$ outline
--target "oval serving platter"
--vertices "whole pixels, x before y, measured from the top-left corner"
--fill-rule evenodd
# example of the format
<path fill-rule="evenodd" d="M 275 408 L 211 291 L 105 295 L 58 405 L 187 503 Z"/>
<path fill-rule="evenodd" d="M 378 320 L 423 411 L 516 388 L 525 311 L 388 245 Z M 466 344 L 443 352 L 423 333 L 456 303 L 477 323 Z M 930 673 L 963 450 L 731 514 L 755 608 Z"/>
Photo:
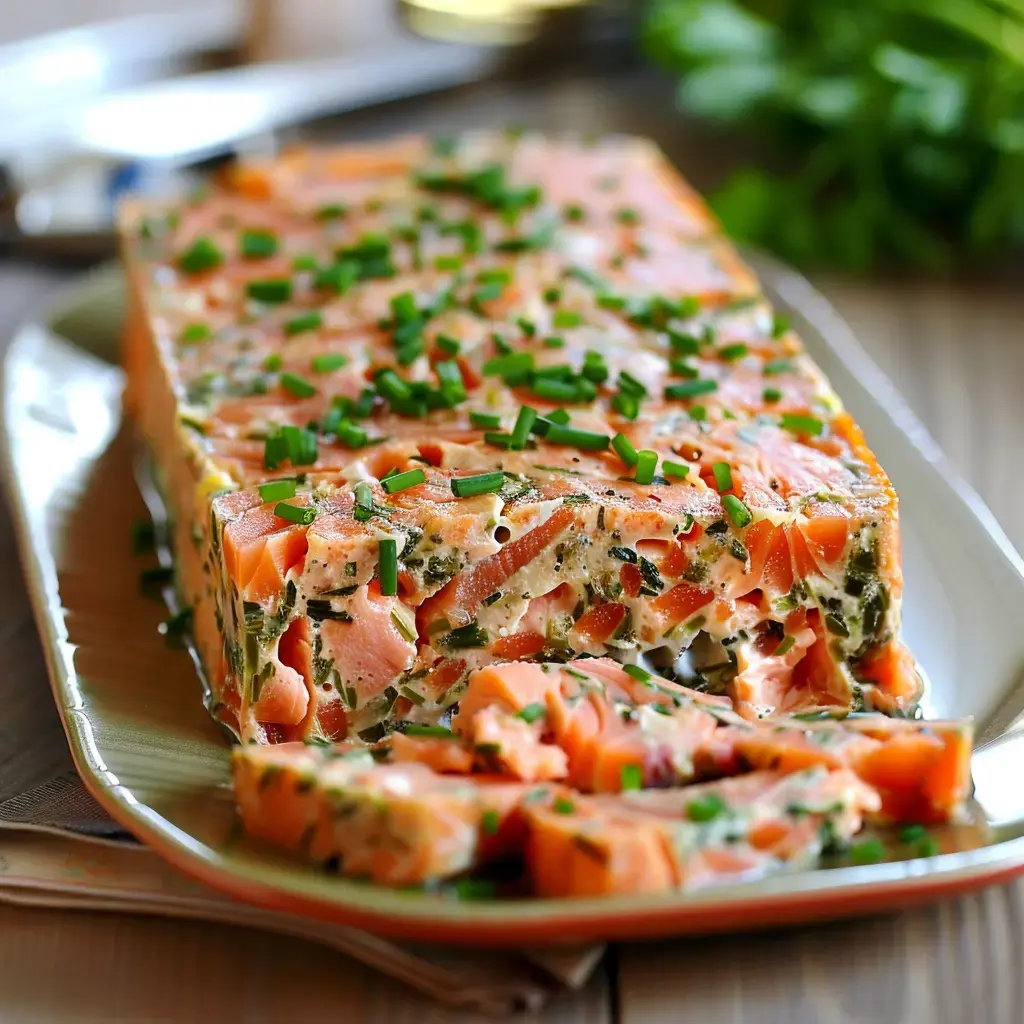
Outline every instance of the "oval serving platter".
<path fill-rule="evenodd" d="M 1017 677 L 1024 663 L 1024 565 L 978 497 L 958 480 L 935 445 L 829 305 L 803 279 L 762 256 L 750 258 L 771 300 L 790 313 L 793 326 L 858 421 L 901 494 L 906 584 L 904 631 L 930 681 L 924 708 L 927 717 L 974 715 L 983 744 L 974 753 L 977 821 L 942 833 L 937 857 L 777 875 L 768 879 L 669 896 L 570 900 L 462 901 L 444 894 L 385 890 L 328 875 L 249 841 L 241 834 L 233 812 L 228 739 L 205 713 L 200 683 L 188 651 L 170 648 L 157 630 L 166 609 L 141 594 L 138 573 L 147 563 L 131 556 L 132 524 L 148 514 L 132 469 L 137 450 L 121 411 L 122 374 L 116 363 L 124 299 L 119 270 L 104 267 L 69 287 L 56 305 L 22 327 L 10 345 L 3 379 L 4 479 L 16 524 L 27 581 L 54 692 L 77 768 L 95 797 L 114 818 L 181 870 L 241 899 L 404 938 L 500 945 L 637 938 L 768 926 L 875 912 L 992 882 L 1024 871 L 1024 798 L 1015 782 L 1024 767 L 1024 732 L 1014 729 L 1024 701 Z"/>

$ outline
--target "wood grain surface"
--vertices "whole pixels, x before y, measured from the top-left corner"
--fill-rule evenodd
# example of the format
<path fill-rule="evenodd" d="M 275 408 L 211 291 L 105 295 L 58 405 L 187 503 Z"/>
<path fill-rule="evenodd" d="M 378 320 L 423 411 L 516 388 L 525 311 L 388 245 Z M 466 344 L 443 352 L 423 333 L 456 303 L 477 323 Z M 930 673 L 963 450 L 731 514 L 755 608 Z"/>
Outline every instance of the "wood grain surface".
<path fill-rule="evenodd" d="M 615 950 L 582 993 L 553 1001 L 537 1021 L 642 1024 L 1020 1024 L 1024 1016 L 1024 892 L 1023 882 L 886 918 L 789 931 L 625 947 Z M 0 907 L 0 1022 L 295 1020 L 295 992 L 302 990 L 304 1019 L 452 1023 L 475 1019 L 431 1006 L 397 984 L 307 943 L 219 926 Z M 1024 288 L 1019 284 L 885 283 L 823 278 L 818 281 L 963 475 L 982 494 L 1018 548 L 1024 548 L 1022 449 L 1024 438 Z M 627 82 L 545 84 L 542 89 L 487 87 L 345 120 L 344 135 L 382 134 L 412 126 L 447 130 L 517 121 L 555 128 L 634 130 L 654 135 L 701 186 L 713 180 L 699 136 L 685 133 L 669 118 L 665 87 Z M 55 271 L 0 264 L 0 338 L 61 278 Z M 21 593 L 6 512 L 0 518 L 0 560 L 5 628 L 15 635 L 20 657 L 38 659 Z"/>

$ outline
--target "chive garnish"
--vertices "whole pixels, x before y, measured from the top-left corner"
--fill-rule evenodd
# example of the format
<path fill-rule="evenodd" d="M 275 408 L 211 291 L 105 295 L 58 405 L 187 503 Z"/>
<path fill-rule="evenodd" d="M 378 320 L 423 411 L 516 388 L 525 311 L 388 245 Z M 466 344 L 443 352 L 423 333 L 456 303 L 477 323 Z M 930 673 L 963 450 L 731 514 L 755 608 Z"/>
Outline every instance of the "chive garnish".
<path fill-rule="evenodd" d="M 317 220 L 328 220 L 344 217 L 348 212 L 348 208 L 345 204 L 339 203 L 329 203 L 321 206 L 317 209 L 315 215 Z"/>
<path fill-rule="evenodd" d="M 789 359 L 772 360 L 766 363 L 762 371 L 764 375 L 774 375 L 794 372 L 794 365 Z"/>
<path fill-rule="evenodd" d="M 817 436 L 823 432 L 824 425 L 821 420 L 813 416 L 789 413 L 783 413 L 780 418 L 780 425 L 785 429 L 797 434 Z"/>
<path fill-rule="evenodd" d="M 626 764 L 621 766 L 620 775 L 620 787 L 623 792 L 632 791 L 640 791 L 643 787 L 643 773 L 641 767 L 636 764 Z"/>
<path fill-rule="evenodd" d="M 635 420 L 639 413 L 640 404 L 639 399 L 636 395 L 623 392 L 618 392 L 612 399 L 611 403 L 612 409 L 629 420 Z"/>
<path fill-rule="evenodd" d="M 180 344 L 195 344 L 211 338 L 212 330 L 207 324 L 201 323 L 193 323 L 187 325 L 183 328 L 179 338 Z"/>
<path fill-rule="evenodd" d="M 224 260 L 223 253 L 211 238 L 203 236 L 196 239 L 190 247 L 178 256 L 178 265 L 184 271 L 190 274 L 199 273 L 220 266 Z"/>
<path fill-rule="evenodd" d="M 773 315 L 771 334 L 773 339 L 778 339 L 789 330 L 790 323 L 789 319 L 786 315 L 777 313 Z"/>
<path fill-rule="evenodd" d="M 361 264 L 353 260 L 343 260 L 332 265 L 317 270 L 314 279 L 314 287 L 318 290 L 332 290 L 340 295 L 345 293 L 352 284 L 359 280 L 361 273 Z"/>
<path fill-rule="evenodd" d="M 545 419 L 553 423 L 561 425 L 567 425 L 570 421 L 570 415 L 564 408 L 560 408 L 554 410 L 546 415 Z"/>
<path fill-rule="evenodd" d="M 637 210 L 627 207 L 619 208 L 615 213 L 615 219 L 622 224 L 629 226 L 637 225 L 640 221 L 640 216 Z"/>
<path fill-rule="evenodd" d="M 658 461 L 658 456 L 656 452 L 649 450 L 642 450 L 638 452 L 635 476 L 636 482 L 643 485 L 648 485 L 653 483 Z"/>
<path fill-rule="evenodd" d="M 298 506 L 280 502 L 275 506 L 274 511 L 275 516 L 302 525 L 309 525 L 316 519 L 317 511 L 314 506 Z"/>
<path fill-rule="evenodd" d="M 520 409 L 511 433 L 511 437 L 514 444 L 519 447 L 525 446 L 527 440 L 534 426 L 538 415 L 535 409 L 523 405 Z"/>
<path fill-rule="evenodd" d="M 324 353 L 313 357 L 311 364 L 313 371 L 319 373 L 327 373 L 344 367 L 347 363 L 347 357 L 340 353 Z"/>
<path fill-rule="evenodd" d="M 610 437 L 596 432 L 555 424 L 548 428 L 545 439 L 550 444 L 570 446 L 585 450 L 606 450 L 610 443 Z"/>
<path fill-rule="evenodd" d="M 306 398 L 311 397 L 316 394 L 316 389 L 311 383 L 301 376 L 291 372 L 287 371 L 280 374 L 279 380 L 282 387 L 295 397 L 300 398 Z"/>
<path fill-rule="evenodd" d="M 705 421 L 707 418 L 707 408 L 703 405 L 692 405 L 689 411 L 690 418 L 695 421 Z"/>
<path fill-rule="evenodd" d="M 687 817 L 692 821 L 703 823 L 715 819 L 727 808 L 723 799 L 716 794 L 710 793 L 705 796 L 691 801 L 686 806 Z"/>
<path fill-rule="evenodd" d="M 453 477 L 450 482 L 452 493 L 457 497 L 469 497 L 489 493 L 495 493 L 500 491 L 504 482 L 504 474 L 496 471 L 464 477 Z"/>
<path fill-rule="evenodd" d="M 249 297 L 264 303 L 273 304 L 281 303 L 290 300 L 292 296 L 292 283 L 290 279 L 284 278 L 272 278 L 268 279 L 249 281 L 246 286 L 246 292 Z"/>
<path fill-rule="evenodd" d="M 691 469 L 689 465 L 665 459 L 662 463 L 662 471 L 663 475 L 679 478 L 685 478 Z"/>
<path fill-rule="evenodd" d="M 290 336 L 318 329 L 323 325 L 322 314 L 316 310 L 310 310 L 285 321 L 284 326 L 285 333 Z"/>
<path fill-rule="evenodd" d="M 714 392 L 718 387 L 717 380 L 699 379 L 686 381 L 668 386 L 664 389 L 664 395 L 666 399 L 685 399 Z"/>
<path fill-rule="evenodd" d="M 489 429 L 501 427 L 501 420 L 500 415 L 473 411 L 469 413 L 469 419 L 471 424 L 476 427 L 482 429 Z"/>
<path fill-rule="evenodd" d="M 460 352 L 461 346 L 458 340 L 446 334 L 438 334 L 435 339 L 435 346 L 441 351 L 447 355 L 454 356 Z"/>
<path fill-rule="evenodd" d="M 298 254 L 292 259 L 291 266 L 293 270 L 298 271 L 315 272 L 318 268 L 318 262 L 315 256 L 308 253 Z"/>
<path fill-rule="evenodd" d="M 515 352 L 493 358 L 484 363 L 482 371 L 485 376 L 505 376 L 511 373 L 532 370 L 534 361 L 533 354 L 528 352 Z"/>
<path fill-rule="evenodd" d="M 557 797 L 553 803 L 553 810 L 559 814 L 572 814 L 575 809 L 573 802 L 565 797 Z"/>
<path fill-rule="evenodd" d="M 465 400 L 467 395 L 459 364 L 453 360 L 437 362 L 434 367 L 441 384 L 441 394 L 445 405 L 451 407 Z"/>
<path fill-rule="evenodd" d="M 355 503 L 353 513 L 356 520 L 365 522 L 372 517 L 374 510 L 373 492 L 369 484 L 364 481 L 356 484 L 354 491 Z"/>
<path fill-rule="evenodd" d="M 626 436 L 621 432 L 612 437 L 611 446 L 619 456 L 625 465 L 631 468 L 637 464 L 638 458 L 638 452 Z"/>
<path fill-rule="evenodd" d="M 734 525 L 738 528 L 742 528 L 748 525 L 753 519 L 752 515 L 747 506 L 737 497 L 731 494 L 727 494 L 722 497 L 723 507 L 729 516 Z"/>
<path fill-rule="evenodd" d="M 397 473 L 382 480 L 382 486 L 386 493 L 391 494 L 425 483 L 426 477 L 424 470 L 420 469 L 412 469 L 404 472 Z"/>
<path fill-rule="evenodd" d="M 546 716 L 546 709 L 544 704 L 540 703 L 531 703 L 522 708 L 518 713 L 517 717 L 531 724 Z"/>
<path fill-rule="evenodd" d="M 853 845 L 850 850 L 849 857 L 852 864 L 859 865 L 866 865 L 880 862 L 884 857 L 885 851 L 882 842 L 876 837 L 871 837 Z"/>
<path fill-rule="evenodd" d="M 763 388 L 762 397 L 765 402 L 772 403 L 780 401 L 783 396 L 783 392 L 777 388 L 771 387 Z"/>
<path fill-rule="evenodd" d="M 486 835 L 492 836 L 498 833 L 500 826 L 500 817 L 497 811 L 491 810 L 486 810 L 481 817 L 481 830 Z"/>
<path fill-rule="evenodd" d="M 548 336 L 543 339 L 543 343 L 546 348 L 553 349 L 559 349 L 565 347 L 565 340 L 558 336 Z"/>
<path fill-rule="evenodd" d="M 258 488 L 261 499 L 265 503 L 291 498 L 296 495 L 297 482 L 293 479 L 279 479 L 260 484 Z"/>
<path fill-rule="evenodd" d="M 263 367 L 267 372 L 277 372 L 283 367 L 283 359 L 280 354 L 273 353 L 264 360 Z"/>
<path fill-rule="evenodd" d="M 380 588 L 382 596 L 396 596 L 398 589 L 398 572 L 397 541 L 392 538 L 385 538 L 378 542 Z"/>
<path fill-rule="evenodd" d="M 573 328 L 579 326 L 583 323 L 583 318 L 582 314 L 574 310 L 561 309 L 554 311 L 553 320 L 553 326 L 557 329 Z"/>
<path fill-rule="evenodd" d="M 647 395 L 647 389 L 643 383 L 626 371 L 620 371 L 617 382 L 619 390 L 639 397 L 643 397 Z"/>
<path fill-rule="evenodd" d="M 474 619 L 472 622 L 449 632 L 438 641 L 442 646 L 453 648 L 477 648 L 486 647 L 490 639 L 488 634 Z"/>
<path fill-rule="evenodd" d="M 375 381 L 377 392 L 392 403 L 408 401 L 413 395 L 408 383 L 401 378 L 392 370 L 385 369 L 377 375 Z"/>
<path fill-rule="evenodd" d="M 279 246 L 277 236 L 272 232 L 264 230 L 248 230 L 241 233 L 239 244 L 240 254 L 247 259 L 259 259 L 271 257 L 278 252 Z"/>
<path fill-rule="evenodd" d="M 731 472 L 731 468 L 727 462 L 715 462 L 712 468 L 717 490 L 722 493 L 733 489 L 733 484 Z"/>

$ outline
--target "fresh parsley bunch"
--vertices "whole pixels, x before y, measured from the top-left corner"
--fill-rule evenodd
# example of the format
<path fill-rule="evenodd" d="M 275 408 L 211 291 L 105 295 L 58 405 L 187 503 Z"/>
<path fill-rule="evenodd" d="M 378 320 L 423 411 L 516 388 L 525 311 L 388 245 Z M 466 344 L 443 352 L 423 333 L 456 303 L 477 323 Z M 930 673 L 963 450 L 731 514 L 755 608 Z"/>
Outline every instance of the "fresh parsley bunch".
<path fill-rule="evenodd" d="M 711 201 L 732 236 L 765 246 L 796 263 L 862 270 L 897 263 L 937 270 L 987 259 L 1024 240 L 1024 0 L 652 0 L 642 29 L 648 54 L 679 77 L 678 102 L 684 110 L 766 137 L 779 151 L 779 173 L 750 167 L 737 171 Z"/>

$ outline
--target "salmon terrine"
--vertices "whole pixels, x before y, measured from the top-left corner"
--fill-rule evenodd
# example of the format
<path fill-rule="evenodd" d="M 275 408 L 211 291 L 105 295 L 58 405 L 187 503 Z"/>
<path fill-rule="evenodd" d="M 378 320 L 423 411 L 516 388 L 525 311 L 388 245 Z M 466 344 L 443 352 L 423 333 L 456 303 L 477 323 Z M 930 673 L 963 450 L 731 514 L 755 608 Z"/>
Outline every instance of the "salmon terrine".
<path fill-rule="evenodd" d="M 553 895 L 670 888 L 814 860 L 825 846 L 843 845 L 867 818 L 929 824 L 957 815 L 969 790 L 970 725 L 915 721 L 922 680 L 898 636 L 902 587 L 897 496 L 854 422 L 697 197 L 647 141 L 487 134 L 304 151 L 236 166 L 200 193 L 172 205 L 128 201 L 119 221 L 130 296 L 125 351 L 128 405 L 148 445 L 171 521 L 178 589 L 210 688 L 210 711 L 241 739 L 235 774 L 243 818 L 253 833 L 387 884 L 425 883 L 462 874 L 498 857 L 522 860 L 534 892 Z"/>

